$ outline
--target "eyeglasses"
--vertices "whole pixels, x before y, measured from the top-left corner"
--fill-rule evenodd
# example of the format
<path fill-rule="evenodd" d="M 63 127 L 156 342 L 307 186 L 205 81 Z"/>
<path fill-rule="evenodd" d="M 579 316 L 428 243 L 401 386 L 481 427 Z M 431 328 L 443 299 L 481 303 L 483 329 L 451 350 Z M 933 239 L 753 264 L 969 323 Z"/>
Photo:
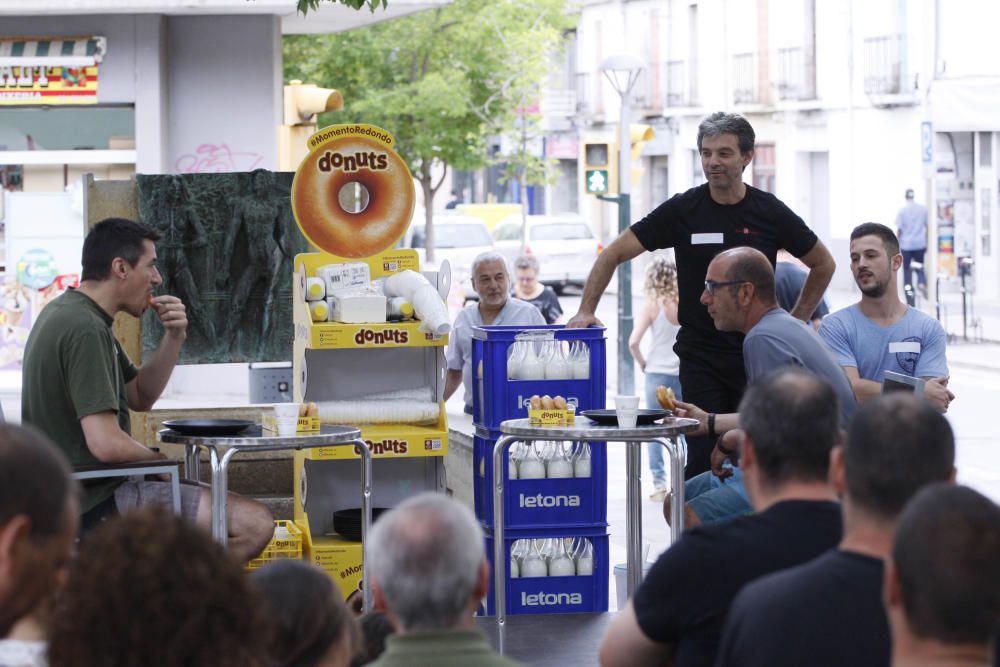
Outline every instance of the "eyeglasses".
<path fill-rule="evenodd" d="M 750 281 L 743 280 L 727 281 L 722 281 L 704 280 L 705 291 L 711 296 L 714 296 L 717 288 L 736 285 L 741 285 L 745 283 L 749 283 Z"/>

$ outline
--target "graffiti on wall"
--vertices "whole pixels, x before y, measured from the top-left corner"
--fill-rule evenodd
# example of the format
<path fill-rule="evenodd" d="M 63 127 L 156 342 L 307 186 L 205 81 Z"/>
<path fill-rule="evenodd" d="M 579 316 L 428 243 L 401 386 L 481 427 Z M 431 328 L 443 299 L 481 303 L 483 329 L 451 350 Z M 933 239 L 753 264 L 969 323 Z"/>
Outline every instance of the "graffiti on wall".
<path fill-rule="evenodd" d="M 258 153 L 232 150 L 226 143 L 206 143 L 200 145 L 192 152 L 180 156 L 175 163 L 175 171 L 179 173 L 215 173 L 251 171 L 257 168 L 263 160 L 263 156 Z"/>

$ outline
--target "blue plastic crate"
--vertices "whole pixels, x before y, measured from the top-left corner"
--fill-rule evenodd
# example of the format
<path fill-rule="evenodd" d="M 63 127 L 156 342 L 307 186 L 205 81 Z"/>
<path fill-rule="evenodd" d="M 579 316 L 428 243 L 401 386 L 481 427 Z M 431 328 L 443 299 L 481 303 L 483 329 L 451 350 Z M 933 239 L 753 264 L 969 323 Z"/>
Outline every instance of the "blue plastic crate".
<path fill-rule="evenodd" d="M 560 537 L 584 537 L 590 540 L 593 546 L 594 567 L 593 574 L 584 576 L 559 576 L 511 578 L 509 568 L 505 569 L 506 601 L 506 611 L 507 615 L 595 612 L 607 611 L 609 600 L 609 544 L 606 527 L 587 530 L 573 529 L 533 531 L 504 531 L 504 540 L 508 557 L 514 542 L 521 539 Z M 495 615 L 494 578 L 491 573 L 489 591 L 486 603 L 486 615 Z M 487 533 L 486 540 L 487 555 L 493 572 L 493 533 Z"/>
<path fill-rule="evenodd" d="M 591 477 L 583 478 L 509 480 L 507 463 L 509 454 L 505 454 L 502 472 L 505 484 L 504 503 L 504 529 L 531 529 L 571 527 L 588 527 L 607 524 L 607 472 L 606 447 L 604 443 L 589 443 L 591 448 Z M 476 514 L 482 524 L 489 529 L 494 525 L 493 498 L 493 450 L 500 433 L 477 428 L 474 440 L 474 494 Z"/>
<path fill-rule="evenodd" d="M 528 326 L 490 326 L 473 328 L 472 363 L 474 384 L 473 399 L 473 423 L 488 429 L 498 429 L 501 422 L 511 419 L 526 418 L 530 396 L 535 395 L 560 395 L 576 406 L 578 411 L 588 409 L 603 409 L 606 404 L 606 332 L 605 328 L 567 329 L 561 325 Z M 550 336 L 559 341 L 580 342 L 588 347 L 590 366 L 588 379 L 509 380 L 507 376 L 508 351 L 520 335 Z"/>

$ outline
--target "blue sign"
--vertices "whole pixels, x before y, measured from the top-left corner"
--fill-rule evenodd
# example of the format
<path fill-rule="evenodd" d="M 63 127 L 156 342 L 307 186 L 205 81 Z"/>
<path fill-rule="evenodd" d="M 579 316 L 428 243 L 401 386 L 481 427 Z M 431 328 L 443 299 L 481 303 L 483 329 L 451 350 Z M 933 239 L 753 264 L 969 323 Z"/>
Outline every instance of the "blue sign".
<path fill-rule="evenodd" d="M 930 121 L 925 121 L 921 123 L 921 157 L 924 164 L 929 165 L 933 163 L 933 136 L 932 125 Z"/>

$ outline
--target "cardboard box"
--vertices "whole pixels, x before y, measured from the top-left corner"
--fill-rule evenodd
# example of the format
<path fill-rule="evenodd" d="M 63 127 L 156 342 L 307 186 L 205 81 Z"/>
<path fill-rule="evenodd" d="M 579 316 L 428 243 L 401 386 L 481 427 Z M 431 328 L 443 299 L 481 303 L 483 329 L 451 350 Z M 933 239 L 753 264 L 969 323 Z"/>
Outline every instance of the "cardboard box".
<path fill-rule="evenodd" d="M 297 433 L 319 433 L 321 425 L 320 417 L 298 417 Z M 277 433 L 278 430 L 275 415 L 270 413 L 263 413 L 261 417 L 261 422 L 262 430 Z"/>
<path fill-rule="evenodd" d="M 575 417 L 575 408 L 571 405 L 566 409 L 562 410 L 554 409 L 529 409 L 528 414 L 531 425 L 552 426 L 564 426 L 573 424 Z"/>
<path fill-rule="evenodd" d="M 335 536 L 311 536 L 307 526 L 300 526 L 305 536 L 304 558 L 326 571 L 340 590 L 345 599 L 360 588 L 363 574 L 362 559 L 362 543 L 343 539 Z"/>

